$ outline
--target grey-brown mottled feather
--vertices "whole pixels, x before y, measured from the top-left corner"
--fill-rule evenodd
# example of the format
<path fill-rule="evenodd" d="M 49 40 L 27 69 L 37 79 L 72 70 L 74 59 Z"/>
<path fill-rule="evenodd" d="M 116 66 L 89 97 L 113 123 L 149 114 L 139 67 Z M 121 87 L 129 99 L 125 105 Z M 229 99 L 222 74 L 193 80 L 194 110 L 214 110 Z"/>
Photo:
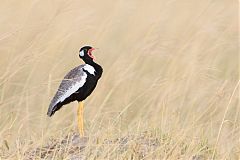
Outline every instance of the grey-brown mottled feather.
<path fill-rule="evenodd" d="M 73 69 L 68 73 L 66 75 L 62 81 L 58 89 L 49 106 L 48 113 L 48 115 L 51 114 L 52 111 L 56 105 L 60 102 L 61 102 L 73 93 L 77 91 L 83 84 L 84 86 L 84 84 L 86 80 L 86 73 L 84 73 L 83 69 L 84 65 L 79 65 L 81 66 L 76 67 Z"/>

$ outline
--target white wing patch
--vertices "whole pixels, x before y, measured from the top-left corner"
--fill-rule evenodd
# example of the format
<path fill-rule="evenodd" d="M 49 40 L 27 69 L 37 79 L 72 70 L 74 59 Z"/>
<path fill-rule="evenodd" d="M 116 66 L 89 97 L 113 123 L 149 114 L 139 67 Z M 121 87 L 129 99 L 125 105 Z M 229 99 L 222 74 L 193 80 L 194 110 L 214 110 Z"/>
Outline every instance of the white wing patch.
<path fill-rule="evenodd" d="M 85 73 L 83 73 L 83 74 L 80 81 L 75 83 L 72 87 L 67 90 L 60 98 L 59 101 L 62 102 L 67 98 L 74 93 L 85 84 L 87 78 L 87 74 Z"/>
<path fill-rule="evenodd" d="M 59 101 L 62 102 L 67 98 L 71 96 L 74 93 L 85 84 L 87 77 L 87 75 L 84 71 L 82 77 L 81 75 L 81 80 L 78 82 L 77 82 L 63 94 L 64 95 L 60 97 Z M 92 65 L 85 64 L 83 68 L 83 69 L 87 71 L 91 74 L 95 75 L 95 72 L 94 74 L 95 70 L 94 67 L 90 66 Z"/>
<path fill-rule="evenodd" d="M 65 76 L 63 81 L 61 83 L 57 92 L 51 102 L 50 107 L 49 105 L 50 110 L 57 104 L 60 102 L 62 102 L 73 94 L 86 83 L 87 77 L 87 72 L 90 74 L 95 75 L 95 70 L 93 66 L 86 64 L 85 64 L 77 67 L 72 70 Z"/>
<path fill-rule="evenodd" d="M 88 64 L 85 64 L 83 68 L 85 70 L 89 72 L 90 74 L 95 75 L 95 71 L 94 67 Z"/>

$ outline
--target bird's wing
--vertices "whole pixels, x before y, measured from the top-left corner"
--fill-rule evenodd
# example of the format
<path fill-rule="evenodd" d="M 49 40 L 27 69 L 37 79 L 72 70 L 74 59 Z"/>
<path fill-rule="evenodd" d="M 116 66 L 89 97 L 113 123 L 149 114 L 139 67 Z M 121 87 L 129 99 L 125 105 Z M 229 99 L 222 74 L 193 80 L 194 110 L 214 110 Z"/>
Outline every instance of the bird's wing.
<path fill-rule="evenodd" d="M 85 65 L 81 65 L 73 69 L 68 73 L 67 74 L 62 81 L 58 89 L 49 106 L 48 113 L 49 111 L 51 112 L 54 107 L 60 102 L 62 102 L 71 95 L 84 85 L 84 84 L 86 81 L 87 75 L 83 70 L 83 69 Z"/>

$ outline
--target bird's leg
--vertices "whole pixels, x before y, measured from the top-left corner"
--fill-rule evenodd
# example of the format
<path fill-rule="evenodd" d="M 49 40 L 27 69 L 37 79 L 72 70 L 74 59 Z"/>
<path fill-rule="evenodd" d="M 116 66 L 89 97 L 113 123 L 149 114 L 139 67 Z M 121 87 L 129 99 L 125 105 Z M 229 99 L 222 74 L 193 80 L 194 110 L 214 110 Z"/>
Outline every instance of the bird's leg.
<path fill-rule="evenodd" d="M 83 102 L 79 102 L 78 111 L 77 116 L 78 114 L 78 127 L 80 135 L 82 138 L 84 136 L 84 132 L 83 121 Z"/>

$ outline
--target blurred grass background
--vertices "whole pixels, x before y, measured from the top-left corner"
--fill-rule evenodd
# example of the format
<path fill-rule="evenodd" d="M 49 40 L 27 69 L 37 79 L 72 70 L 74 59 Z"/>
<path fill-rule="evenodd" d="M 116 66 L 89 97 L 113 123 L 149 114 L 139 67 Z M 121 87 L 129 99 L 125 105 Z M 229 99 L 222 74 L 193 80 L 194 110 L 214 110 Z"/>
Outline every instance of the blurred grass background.
<path fill-rule="evenodd" d="M 46 116 L 47 109 L 50 101 L 64 75 L 72 68 L 83 63 L 78 57 L 78 49 L 87 44 L 101 49 L 94 52 L 97 62 L 103 66 L 104 73 L 95 91 L 85 102 L 86 135 L 101 137 L 115 135 L 120 136 L 130 133 L 138 133 L 148 130 L 158 130 L 162 133 L 169 134 L 177 139 L 189 139 L 189 146 L 194 148 L 196 138 L 205 140 L 215 149 L 219 159 L 231 158 L 235 159 L 239 158 L 240 150 L 240 137 L 239 77 L 238 4 L 235 0 L 220 0 L 216 1 L 208 0 L 196 1 L 192 0 L 170 1 L 165 0 L 153 1 L 136 0 L 128 1 L 113 1 L 107 0 L 101 1 L 53 0 L 49 1 L 31 0 L 2 0 L 0 6 L 0 111 L 0 145 L 2 152 L 16 153 L 17 149 L 26 150 L 29 146 L 29 141 L 35 145 L 43 144 L 51 137 L 56 137 L 66 134 L 70 130 L 76 130 L 76 115 L 77 103 L 71 103 L 55 114 L 51 119 Z"/>

